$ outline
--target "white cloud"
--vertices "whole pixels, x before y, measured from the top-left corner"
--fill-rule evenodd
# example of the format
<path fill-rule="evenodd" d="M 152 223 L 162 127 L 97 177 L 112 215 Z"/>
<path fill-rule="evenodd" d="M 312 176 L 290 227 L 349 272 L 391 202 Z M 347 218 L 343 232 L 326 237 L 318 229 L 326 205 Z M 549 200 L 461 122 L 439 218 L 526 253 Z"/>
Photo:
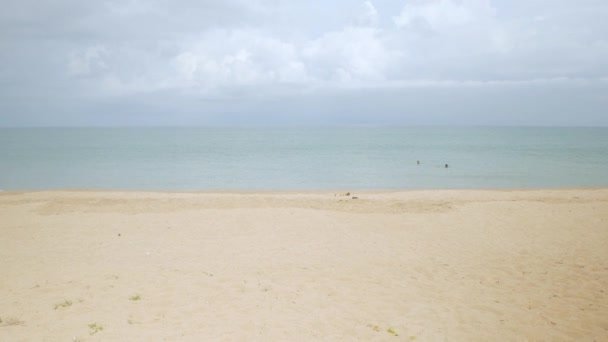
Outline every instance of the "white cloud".
<path fill-rule="evenodd" d="M 424 3 L 424 4 L 417 3 L 405 5 L 400 15 L 394 18 L 396 26 L 403 27 L 415 24 L 417 20 L 423 21 L 422 23 L 435 30 L 441 30 L 452 26 L 466 23 L 472 20 L 472 14 L 468 9 L 463 6 L 454 4 L 451 0 L 440 0 L 440 1 Z"/>
<path fill-rule="evenodd" d="M 376 26 L 379 20 L 379 16 L 378 12 L 376 8 L 371 1 L 366 1 L 362 3 L 359 13 L 356 17 L 354 21 L 356 25 L 367 26 Z"/>
<path fill-rule="evenodd" d="M 403 27 L 420 24 L 425 25 L 436 31 L 444 32 L 455 27 L 475 23 L 491 21 L 495 15 L 495 10 L 492 6 L 489 0 L 462 0 L 458 1 L 452 0 L 420 0 L 407 3 L 402 9 L 400 14 L 394 18 L 395 24 L 399 27 Z"/>
<path fill-rule="evenodd" d="M 562 23 L 560 17 L 535 13 L 527 18 L 504 19 L 497 15 L 498 11 L 489 0 L 413 0 L 404 4 L 393 20 L 394 26 L 381 25 L 379 13 L 372 1 L 361 2 L 350 24 L 312 36 L 293 35 L 270 28 L 241 27 L 237 28 L 209 28 L 187 34 L 180 33 L 175 39 L 151 41 L 141 45 L 112 44 L 108 42 L 79 49 L 67 54 L 68 75 L 87 78 L 92 88 L 95 82 L 108 93 L 114 94 L 153 91 L 164 89 L 193 90 L 200 93 L 216 93 L 231 88 L 248 87 L 253 88 L 295 85 L 289 89 L 328 87 L 350 87 L 387 84 L 410 84 L 419 80 L 440 86 L 445 82 L 495 82 L 530 79 L 587 78 L 587 69 L 604 65 L 597 56 L 608 53 L 606 41 L 583 39 L 590 33 L 572 29 Z M 162 13 L 153 9 L 164 8 L 165 2 L 144 6 L 135 0 L 120 8 L 120 15 L 137 15 L 143 11 L 147 13 Z M 270 2 L 249 6 L 259 11 L 272 12 Z"/>
<path fill-rule="evenodd" d="M 382 40 L 382 32 L 376 28 L 348 26 L 341 30 L 326 33 L 316 39 L 306 40 L 297 44 L 285 42 L 279 39 L 253 31 L 246 30 L 214 31 L 204 34 L 196 39 L 183 44 L 184 48 L 173 58 L 172 62 L 177 78 L 176 86 L 196 87 L 208 91 L 216 88 L 284 84 L 311 86 L 322 83 L 327 84 L 348 82 L 353 83 L 384 80 L 393 56 Z M 214 49 L 218 41 L 222 42 L 221 49 Z"/>
<path fill-rule="evenodd" d="M 336 91 L 429 88 L 441 89 L 463 87 L 470 89 L 508 85 L 512 87 L 578 86 L 582 83 L 593 83 L 608 75 L 608 3 L 600 0 L 565 1 L 427 0 L 370 0 L 323 2 L 291 2 L 280 0 L 183 1 L 179 7 L 167 0 L 83 2 L 74 0 L 57 0 L 53 5 L 25 0 L 9 4 L 0 15 L 0 29 L 3 33 L 0 62 L 7 67 L 0 71 L 0 94 L 50 96 L 45 90 L 52 89 L 61 94 L 78 94 L 82 97 L 115 101 L 169 93 L 193 98 L 234 96 L 243 101 L 252 98 L 272 98 L 278 93 L 287 96 L 319 96 Z"/>
<path fill-rule="evenodd" d="M 305 60 L 311 67 L 315 79 L 322 81 L 329 81 L 346 82 L 380 80 L 385 79 L 392 56 L 382 40 L 382 32 L 377 29 L 361 27 L 348 27 L 342 30 L 328 33 L 303 45 L 302 53 Z"/>
<path fill-rule="evenodd" d="M 181 53 L 174 58 L 173 63 L 176 69 L 178 74 L 185 80 L 190 81 L 194 79 L 195 73 L 197 71 L 199 62 L 197 56 L 189 52 Z"/>
<path fill-rule="evenodd" d="M 280 83 L 287 84 L 301 83 L 307 80 L 307 75 L 304 63 L 300 60 L 295 46 L 270 36 L 262 35 L 255 31 L 245 30 L 213 30 L 205 33 L 195 39 L 189 39 L 182 44 L 181 52 L 173 58 L 172 62 L 179 80 L 187 81 L 187 85 L 207 89 L 235 86 L 248 86 Z M 223 42 L 218 50 L 218 42 Z"/>
<path fill-rule="evenodd" d="M 394 57 L 385 44 L 382 30 L 374 26 L 378 24 L 378 13 L 371 1 L 364 1 L 360 8 L 353 25 L 349 25 L 337 30 L 324 33 L 317 37 L 295 41 L 288 41 L 275 36 L 271 32 L 247 29 L 209 30 L 196 37 L 191 37 L 180 44 L 180 50 L 171 61 L 177 76 L 176 86 L 186 86 L 209 92 L 219 88 L 261 85 L 297 85 L 301 87 L 313 87 L 320 84 L 337 84 L 346 82 L 354 84 L 385 79 L 387 70 Z"/>
<path fill-rule="evenodd" d="M 97 45 L 74 51 L 68 54 L 67 70 L 69 75 L 78 77 L 85 76 L 92 76 L 108 69 L 108 67 L 104 60 L 104 56 L 107 52 L 107 48 Z"/>

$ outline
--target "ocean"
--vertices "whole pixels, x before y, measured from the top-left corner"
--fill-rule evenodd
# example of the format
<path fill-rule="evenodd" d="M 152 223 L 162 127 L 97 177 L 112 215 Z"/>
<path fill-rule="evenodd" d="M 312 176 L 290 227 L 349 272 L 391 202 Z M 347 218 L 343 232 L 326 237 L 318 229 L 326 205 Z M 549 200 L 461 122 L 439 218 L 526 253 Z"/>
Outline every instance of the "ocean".
<path fill-rule="evenodd" d="M 608 187 L 608 128 L 420 127 L 195 127 L 191 128 L 0 128 L 0 190 L 80 189 L 168 190 L 175 191 L 218 190 L 335 190 L 527 188 Z"/>

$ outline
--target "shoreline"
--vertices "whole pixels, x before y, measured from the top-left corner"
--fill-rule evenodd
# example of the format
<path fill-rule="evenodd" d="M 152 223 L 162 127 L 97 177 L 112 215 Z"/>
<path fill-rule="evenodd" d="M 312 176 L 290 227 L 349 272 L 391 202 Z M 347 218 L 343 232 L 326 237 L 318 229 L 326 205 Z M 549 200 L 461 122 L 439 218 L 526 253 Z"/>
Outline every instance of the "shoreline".
<path fill-rule="evenodd" d="M 607 190 L 608 186 L 592 186 L 588 187 L 526 187 L 492 188 L 439 188 L 417 189 L 313 189 L 309 190 L 305 189 L 286 190 L 280 189 L 268 189 L 262 190 L 254 189 L 250 190 L 244 189 L 212 190 L 175 190 L 121 189 L 85 188 L 68 188 L 46 189 L 26 189 L 6 190 L 0 189 L 0 193 L 9 194 L 44 193 L 56 192 L 67 193 L 146 193 L 173 194 L 242 194 L 244 195 L 257 193 L 262 194 L 321 194 L 344 193 L 348 192 L 353 193 L 367 193 L 371 194 L 390 193 L 442 192 L 514 192 L 555 191 L 586 191 Z"/>

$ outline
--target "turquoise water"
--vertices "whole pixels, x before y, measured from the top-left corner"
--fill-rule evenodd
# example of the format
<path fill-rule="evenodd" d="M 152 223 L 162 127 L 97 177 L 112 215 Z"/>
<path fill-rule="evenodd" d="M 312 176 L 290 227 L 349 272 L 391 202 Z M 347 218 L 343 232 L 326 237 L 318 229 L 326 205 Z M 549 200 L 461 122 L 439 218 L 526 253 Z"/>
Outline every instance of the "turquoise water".
<path fill-rule="evenodd" d="M 461 188 L 608 187 L 608 128 L 486 128 L 318 127 L 241 128 L 0 128 L 0 190 L 50 189 L 226 190 L 422 189 Z"/>

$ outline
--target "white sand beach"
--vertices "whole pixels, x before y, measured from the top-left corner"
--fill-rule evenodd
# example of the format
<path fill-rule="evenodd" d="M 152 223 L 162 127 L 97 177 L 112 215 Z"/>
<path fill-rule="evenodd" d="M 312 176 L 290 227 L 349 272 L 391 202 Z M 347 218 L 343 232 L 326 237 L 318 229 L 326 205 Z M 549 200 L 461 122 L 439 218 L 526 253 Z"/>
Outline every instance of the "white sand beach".
<path fill-rule="evenodd" d="M 346 197 L 345 192 L 223 193 L 104 192 L 78 191 L 0 192 L 0 341 L 491 341 L 603 341 L 608 340 L 608 189 L 574 189 L 566 190 L 354 192 Z"/>

